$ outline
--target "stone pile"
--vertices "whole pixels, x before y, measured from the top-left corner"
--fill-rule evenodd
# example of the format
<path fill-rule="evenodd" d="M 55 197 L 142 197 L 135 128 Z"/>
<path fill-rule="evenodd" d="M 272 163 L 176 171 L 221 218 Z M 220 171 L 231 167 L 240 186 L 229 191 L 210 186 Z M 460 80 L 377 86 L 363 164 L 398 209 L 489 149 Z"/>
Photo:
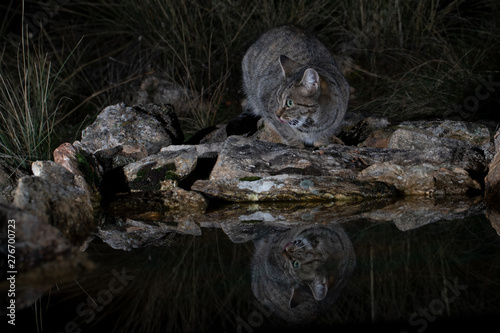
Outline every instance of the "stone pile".
<path fill-rule="evenodd" d="M 483 193 L 492 208 L 500 196 L 500 161 L 498 132 L 495 138 L 496 148 L 486 127 L 479 124 L 455 121 L 407 122 L 393 125 L 383 118 L 362 118 L 343 130 L 343 134 L 330 145 L 301 149 L 283 145 L 265 122 L 259 122 L 257 132 L 234 135 L 235 122 L 220 126 L 195 142 L 185 140 L 176 115 L 171 106 L 152 104 L 129 107 L 122 103 L 104 109 L 93 124 L 83 131 L 81 140 L 61 145 L 54 153 L 55 162 L 41 161 L 32 164 L 33 175 L 18 175 L 17 187 L 9 182 L 2 189 L 5 198 L 1 204 L 2 211 L 15 212 L 27 229 L 51 234 L 47 239 L 61 238 L 60 247 L 42 243 L 33 245 L 31 235 L 20 233 L 18 241 L 28 243 L 25 256 L 35 252 L 31 245 L 39 247 L 37 251 L 45 253 L 52 246 L 53 256 L 71 246 L 84 246 L 90 235 L 97 235 L 124 249 L 140 246 L 158 241 L 158 234 L 165 235 L 170 232 L 200 234 L 200 226 L 224 227 L 251 220 L 268 223 L 293 223 L 335 216 L 340 222 L 351 218 L 392 219 L 402 231 L 423 224 L 422 219 L 435 220 L 432 216 L 447 217 L 429 208 L 438 201 L 448 208 L 442 209 L 457 217 L 484 211 Z M 288 202 L 301 207 L 296 209 L 297 214 L 282 214 L 265 208 L 266 201 L 272 205 Z M 209 209 L 220 202 L 237 204 L 227 211 Z M 372 202 L 378 208 L 367 214 L 366 202 Z M 258 203 L 260 208 L 249 211 L 248 202 Z M 176 227 L 160 223 L 174 220 Z M 422 217 L 418 222 L 414 216 Z"/>

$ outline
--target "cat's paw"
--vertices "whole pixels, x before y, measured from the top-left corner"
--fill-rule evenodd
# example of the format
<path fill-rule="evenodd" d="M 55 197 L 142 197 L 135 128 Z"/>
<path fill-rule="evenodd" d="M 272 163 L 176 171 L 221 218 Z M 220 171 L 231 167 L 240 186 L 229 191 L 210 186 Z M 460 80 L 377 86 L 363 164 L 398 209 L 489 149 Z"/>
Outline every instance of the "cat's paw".
<path fill-rule="evenodd" d="M 345 145 L 345 143 L 339 138 L 335 136 L 329 136 L 331 137 L 326 137 L 321 139 L 314 142 L 313 146 L 316 147 L 321 147 L 326 146 L 332 144 L 338 144 Z"/>
<path fill-rule="evenodd" d="M 306 147 L 304 143 L 300 140 L 292 139 L 286 140 L 286 142 L 287 145 L 302 149 Z"/>

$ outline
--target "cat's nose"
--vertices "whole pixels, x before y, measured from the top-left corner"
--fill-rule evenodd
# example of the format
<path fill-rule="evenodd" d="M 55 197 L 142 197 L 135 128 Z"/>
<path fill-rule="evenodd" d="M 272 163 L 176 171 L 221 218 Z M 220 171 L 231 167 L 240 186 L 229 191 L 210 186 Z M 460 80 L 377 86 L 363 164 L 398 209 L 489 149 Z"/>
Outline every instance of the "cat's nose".
<path fill-rule="evenodd" d="M 291 256 L 289 252 L 287 251 L 289 250 L 288 247 L 292 245 L 291 241 L 290 243 L 287 243 L 284 247 L 282 251 L 282 255 L 285 259 L 290 260 L 291 260 Z"/>
<path fill-rule="evenodd" d="M 276 115 L 278 119 L 282 122 L 287 122 L 283 120 L 282 117 L 284 113 L 284 108 L 280 108 L 276 111 Z"/>
<path fill-rule="evenodd" d="M 284 112 L 284 108 L 278 108 L 278 110 L 276 111 L 276 115 L 278 118 L 282 118 L 280 117 L 282 116 Z"/>

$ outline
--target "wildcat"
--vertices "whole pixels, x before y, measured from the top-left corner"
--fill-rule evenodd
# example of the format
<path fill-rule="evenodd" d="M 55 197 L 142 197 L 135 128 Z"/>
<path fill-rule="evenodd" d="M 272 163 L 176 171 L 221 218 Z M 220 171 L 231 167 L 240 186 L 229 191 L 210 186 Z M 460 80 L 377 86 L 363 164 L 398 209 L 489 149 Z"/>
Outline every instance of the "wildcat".
<path fill-rule="evenodd" d="M 343 229 L 337 224 L 332 224 L 327 226 L 321 225 L 308 226 L 295 228 L 284 232 L 273 234 L 266 238 L 255 241 L 255 249 L 252 268 L 252 291 L 259 301 L 283 319 L 292 322 L 305 322 L 315 319 L 323 312 L 331 308 L 333 303 L 355 268 L 355 257 L 352 244 Z"/>
<path fill-rule="evenodd" d="M 247 51 L 242 61 L 243 83 L 247 99 L 247 110 L 267 120 L 281 136 L 284 142 L 290 145 L 301 147 L 322 144 L 327 137 L 337 133 L 346 112 L 349 95 L 349 85 L 337 66 L 332 56 L 325 46 L 313 35 L 307 31 L 297 26 L 286 25 L 272 29 L 262 35 Z"/>

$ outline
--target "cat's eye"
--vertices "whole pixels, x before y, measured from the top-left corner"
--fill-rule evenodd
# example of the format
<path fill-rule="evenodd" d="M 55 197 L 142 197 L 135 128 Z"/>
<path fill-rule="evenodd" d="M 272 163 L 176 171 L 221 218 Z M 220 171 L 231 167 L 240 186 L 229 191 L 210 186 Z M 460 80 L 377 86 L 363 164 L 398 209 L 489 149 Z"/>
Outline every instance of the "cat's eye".
<path fill-rule="evenodd" d="M 287 100 L 286 101 L 286 106 L 290 108 L 293 107 L 294 103 L 293 100 L 289 99 Z"/>
<path fill-rule="evenodd" d="M 293 261 L 292 262 L 292 266 L 295 268 L 299 268 L 300 266 L 300 262 L 295 260 Z"/>

